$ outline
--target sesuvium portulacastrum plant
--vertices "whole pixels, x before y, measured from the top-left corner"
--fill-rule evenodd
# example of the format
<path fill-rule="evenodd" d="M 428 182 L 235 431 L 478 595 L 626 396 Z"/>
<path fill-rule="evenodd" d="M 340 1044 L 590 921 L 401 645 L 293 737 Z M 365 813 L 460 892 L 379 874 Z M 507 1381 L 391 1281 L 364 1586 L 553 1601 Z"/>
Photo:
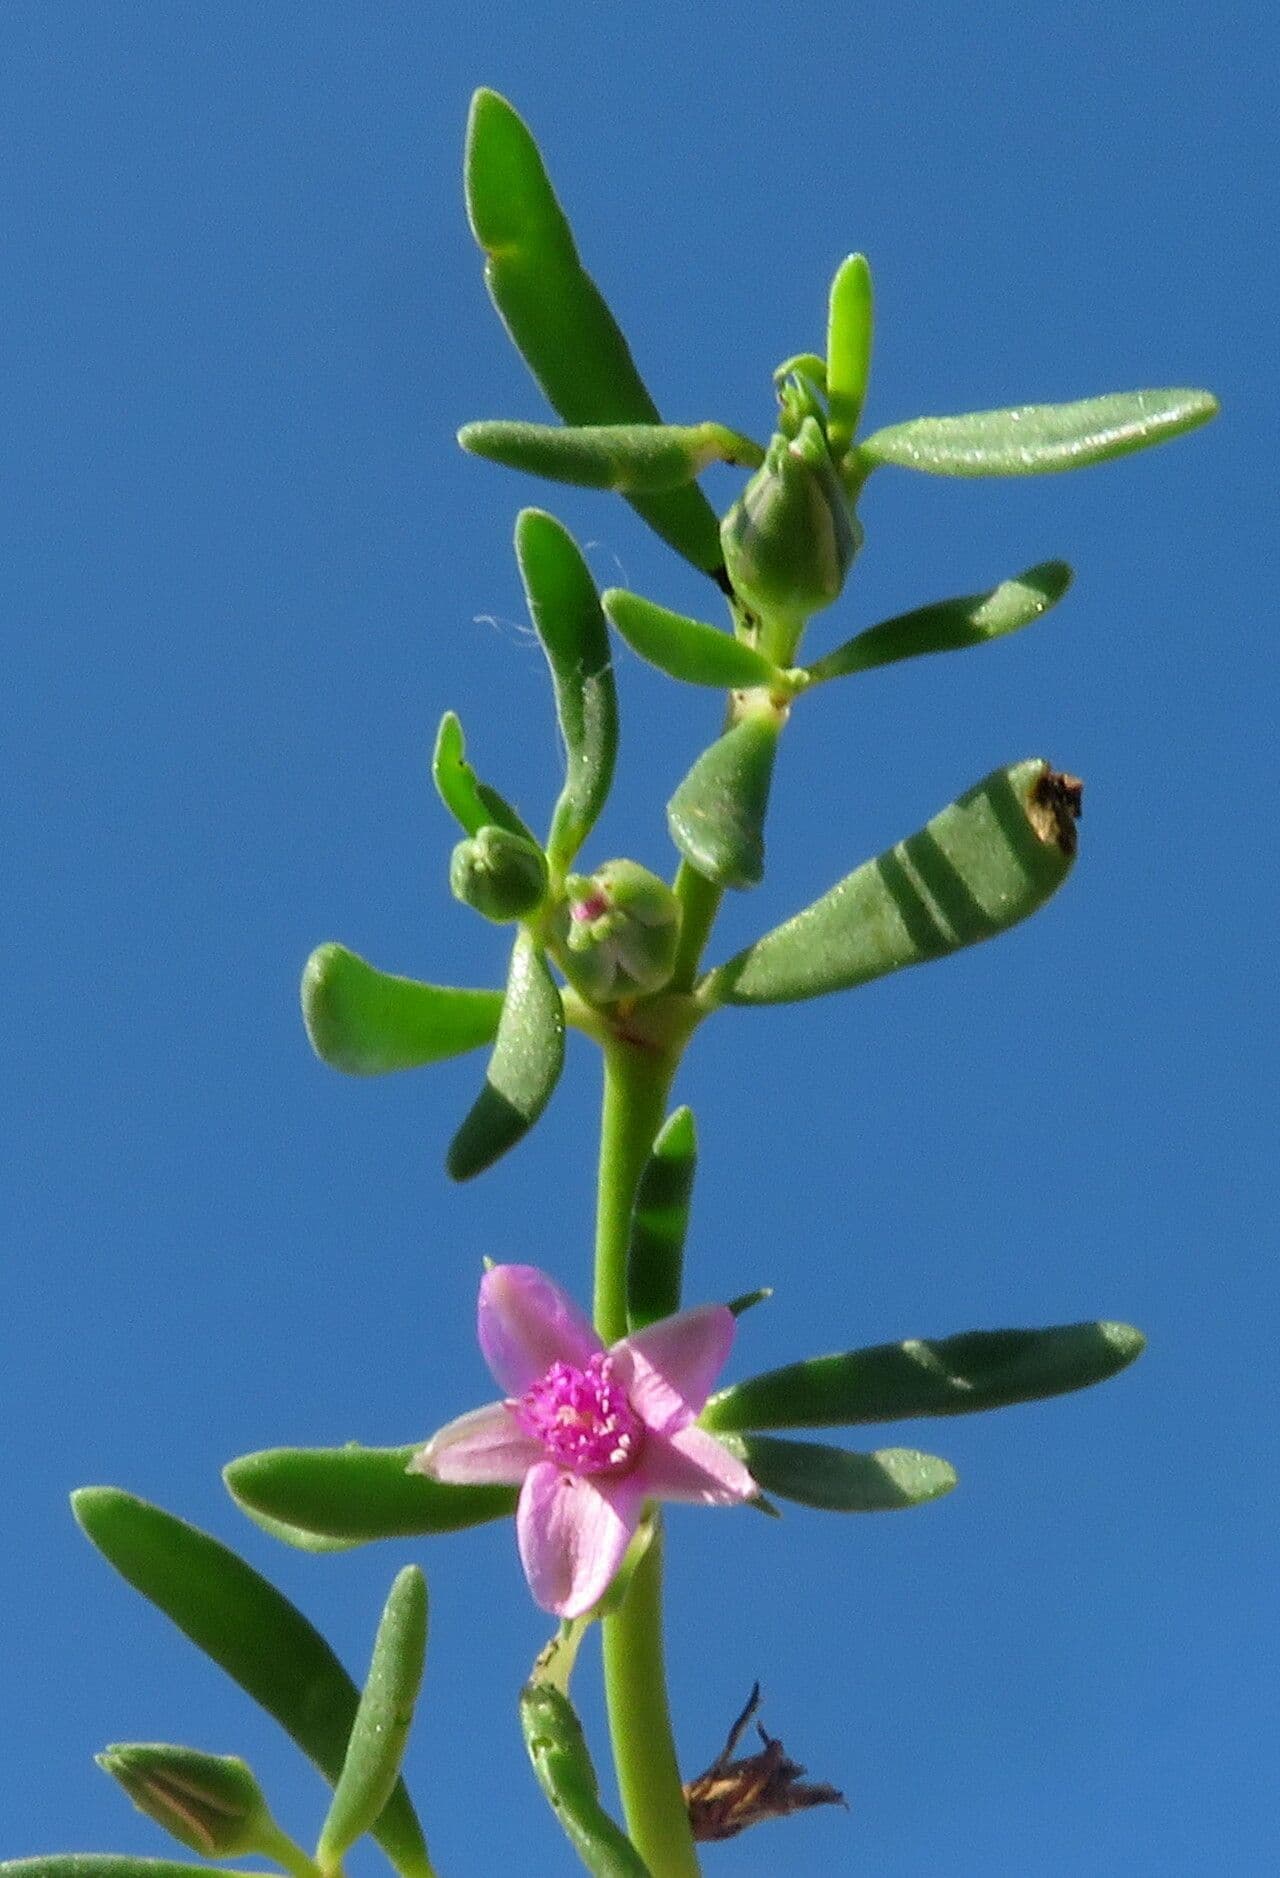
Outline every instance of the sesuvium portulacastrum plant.
<path fill-rule="evenodd" d="M 770 780 L 782 731 L 811 688 L 890 662 L 977 645 L 1029 625 L 1063 598 L 1071 573 L 1060 561 L 868 627 L 806 664 L 802 644 L 809 618 L 839 599 L 863 535 L 855 509 L 865 481 L 882 466 L 964 477 L 1037 474 L 1098 463 L 1193 429 L 1217 409 L 1204 391 L 1151 391 L 902 423 L 858 436 L 872 343 L 872 276 L 860 254 L 842 261 L 831 286 L 825 358 L 803 353 L 778 367 L 776 431 L 766 447 L 717 423 L 663 424 L 611 313 L 585 270 L 531 134 L 503 98 L 482 90 L 472 104 L 466 155 L 467 205 L 496 309 L 562 423 L 474 422 L 460 433 L 468 451 L 564 482 L 618 491 L 675 551 L 707 575 L 728 607 L 730 629 L 683 617 L 628 591 L 599 592 L 577 544 L 549 512 L 521 512 L 514 543 L 534 627 L 548 659 L 566 762 L 545 840 L 469 764 L 458 718 L 446 713 L 435 746 L 433 780 L 463 833 L 447 871 L 456 898 L 513 933 L 505 988 L 454 990 L 385 974 L 335 943 L 314 952 L 302 980 L 306 1031 L 322 1060 L 356 1076 L 416 1067 L 487 1046 L 485 1080 L 446 1153 L 451 1176 L 471 1180 L 520 1143 L 553 1096 L 570 1027 L 600 1047 L 604 1079 L 592 1315 L 534 1265 L 490 1265 L 479 1284 L 479 1339 L 500 1395 L 420 1441 L 385 1448 L 271 1449 L 232 1462 L 225 1477 L 236 1504 L 277 1538 L 316 1553 L 511 1519 L 532 1597 L 561 1621 L 518 1702 L 533 1771 L 580 1858 L 593 1873 L 681 1878 L 699 1871 L 696 1844 L 840 1796 L 804 1783 L 776 1740 L 734 1759 L 754 1698 L 708 1772 L 682 1782 L 669 1721 L 661 1640 L 662 1501 L 776 1511 L 775 1500 L 844 1513 L 911 1507 L 947 1493 L 956 1477 L 946 1461 L 905 1447 L 859 1452 L 778 1433 L 978 1412 L 1102 1382 L 1134 1360 L 1144 1343 L 1136 1329 L 1104 1322 L 910 1340 L 800 1360 L 718 1387 L 740 1313 L 768 1292 L 683 1309 L 683 1249 L 697 1154 L 692 1114 L 667 1107 L 683 1053 L 701 1024 L 725 1008 L 805 1000 L 847 989 L 995 936 L 1035 912 L 1066 879 L 1075 855 L 1081 783 L 1034 757 L 987 775 L 909 836 L 728 960 L 702 963 L 722 895 L 760 881 Z M 303 1878 L 338 1878 L 347 1849 L 370 1833 L 402 1878 L 433 1872 L 400 1766 L 426 1652 L 426 1584 L 412 1564 L 393 1583 L 362 1692 L 303 1615 L 222 1543 L 120 1490 L 89 1487 L 73 1496 L 77 1519 L 108 1560 L 279 1721 L 335 1789 L 312 1854 L 284 1835 L 243 1761 L 167 1744 L 117 1744 L 99 1758 L 139 1808 L 208 1860 L 255 1855 Z M 724 728 L 675 788 L 666 815 L 679 860 L 671 884 L 630 859 L 579 860 L 608 798 L 619 732 L 609 629 L 672 679 L 725 693 Z M 598 1621 L 622 1827 L 606 1813 L 568 1689 L 582 1635 Z M 127 1857 L 26 1859 L 0 1868 L 11 1878 L 171 1878 L 197 1868 Z M 743 466 L 750 480 L 719 520 L 695 480 L 713 461 Z"/>

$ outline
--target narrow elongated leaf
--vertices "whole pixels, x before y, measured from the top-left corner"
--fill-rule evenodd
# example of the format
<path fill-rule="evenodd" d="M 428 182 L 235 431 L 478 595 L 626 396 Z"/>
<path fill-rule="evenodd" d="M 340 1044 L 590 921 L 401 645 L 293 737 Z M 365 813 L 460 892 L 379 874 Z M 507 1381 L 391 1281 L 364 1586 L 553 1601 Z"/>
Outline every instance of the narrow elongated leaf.
<path fill-rule="evenodd" d="M 9 1861 L 0 1861 L 0 1878 L 196 1878 L 247 1878 L 243 1870 L 126 1854 L 96 1854 L 76 1853 L 40 1855 Z"/>
<path fill-rule="evenodd" d="M 1128 1325 L 1103 1321 L 1028 1330 L 975 1331 L 946 1338 L 879 1345 L 792 1364 L 735 1384 L 712 1398 L 701 1417 L 704 1426 L 716 1430 L 834 1426 L 976 1412 L 1054 1396 L 1105 1381 L 1132 1363 L 1146 1346 L 1142 1334 Z"/>
<path fill-rule="evenodd" d="M 1009 476 L 1059 472 L 1120 457 L 1186 433 L 1210 420 L 1218 412 L 1218 401 L 1207 391 L 1176 388 L 1118 393 L 1058 405 L 1032 405 L 940 418 L 922 418 L 875 432 L 859 446 L 859 457 L 871 464 L 890 463 L 928 473 L 960 477 Z"/>
<path fill-rule="evenodd" d="M 600 1804 L 598 1782 L 581 1725 L 567 1696 L 550 1682 L 530 1682 L 520 1696 L 520 1713 L 525 1742 L 537 1781 L 584 1867 L 597 1878 L 649 1878 L 649 1870 L 628 1838 Z"/>
<path fill-rule="evenodd" d="M 459 719 L 453 712 L 447 712 L 441 720 L 432 759 L 433 780 L 442 801 L 469 836 L 475 837 L 486 825 L 494 825 L 537 846 L 537 841 L 519 815 L 498 792 L 479 780 L 465 757 L 465 741 Z"/>
<path fill-rule="evenodd" d="M 564 1058 L 564 1017 L 560 995 L 545 962 L 526 933 L 519 934 L 514 945 L 503 1008 L 483 1090 L 452 1141 L 446 1161 L 447 1170 L 454 1180 L 467 1180 L 487 1168 L 519 1142 L 541 1115 L 559 1078 Z"/>
<path fill-rule="evenodd" d="M 553 868 L 566 868 L 597 821 L 611 786 L 618 742 L 618 714 L 608 634 L 594 581 L 574 540 L 553 516 L 528 508 L 517 519 L 515 546 L 531 617 L 551 670 L 558 718 L 566 755 L 566 780 L 554 810 L 547 854 Z"/>
<path fill-rule="evenodd" d="M 949 1492 L 957 1482 L 956 1472 L 945 1460 L 910 1449 L 891 1448 L 869 1453 L 858 1453 L 823 1444 L 785 1440 L 758 1434 L 725 1437 L 726 1445 L 741 1458 L 761 1488 L 778 1497 L 823 1510 L 842 1512 L 871 1512 L 901 1509 L 925 1503 Z"/>
<path fill-rule="evenodd" d="M 581 265 L 569 224 L 554 193 L 535 141 L 509 102 L 490 90 L 479 90 L 473 98 L 468 127 L 465 166 L 467 205 L 473 233 L 486 258 L 485 277 L 491 298 L 511 338 L 555 411 L 570 425 L 657 424 L 661 415 L 640 377 L 626 341 L 596 285 Z M 722 566 L 717 517 L 695 484 L 671 491 L 629 498 L 638 512 L 661 537 L 703 571 L 715 575 Z"/>
<path fill-rule="evenodd" d="M 837 461 L 852 441 L 861 415 L 869 375 L 874 326 L 873 294 L 870 268 L 863 254 L 852 254 L 841 263 L 832 282 L 829 303 L 826 386 L 829 406 L 828 436 L 832 455 Z"/>
<path fill-rule="evenodd" d="M 229 1463 L 223 1470 L 224 1481 L 235 1502 L 252 1517 L 269 1520 L 300 1536 L 346 1546 L 396 1537 L 446 1534 L 513 1514 L 517 1490 L 500 1486 L 450 1485 L 405 1472 L 416 1447 L 369 1448 L 352 1445 L 333 1449 L 274 1449 L 248 1454 Z"/>
<path fill-rule="evenodd" d="M 332 1783 L 339 1776 L 358 1703 L 357 1689 L 331 1648 L 298 1609 L 236 1554 L 202 1531 L 119 1489 L 83 1488 L 71 1496 L 74 1514 L 89 1538 L 127 1582 L 152 1602 L 285 1729 L 302 1751 Z M 430 1878 L 430 1868 L 417 1818 L 401 1782 L 389 1798 L 373 1833 L 401 1872 Z"/>
<path fill-rule="evenodd" d="M 812 905 L 711 973 L 698 989 L 704 1003 L 760 1004 L 800 1000 L 863 984 L 889 972 L 938 958 L 1002 932 L 1036 911 L 1064 881 L 1074 858 L 1081 785 L 1036 758 L 992 774 L 931 820 L 924 829 L 853 872 Z"/>
<path fill-rule="evenodd" d="M 627 1310 L 629 1330 L 636 1331 L 679 1310 L 684 1250 L 697 1157 L 696 1131 L 692 1110 L 683 1106 L 672 1113 L 659 1132 L 640 1179 L 633 1208 L 627 1259 Z"/>
<path fill-rule="evenodd" d="M 807 668 L 811 685 L 917 656 L 967 648 L 1010 634 L 1041 618 L 1064 596 L 1072 580 L 1072 571 L 1064 561 L 1050 561 L 1038 565 L 984 593 L 959 597 L 913 610 L 870 627 Z"/>
<path fill-rule="evenodd" d="M 336 1871 L 346 1850 L 373 1827 L 396 1786 L 421 1684 L 426 1652 L 428 1606 L 425 1580 L 418 1566 L 406 1566 L 396 1577 L 380 1620 L 367 1679 L 361 1693 L 342 1768 L 314 1855 L 322 1873 Z"/>
<path fill-rule="evenodd" d="M 383 973 L 346 948 L 331 942 L 316 948 L 304 969 L 301 990 L 304 1024 L 314 1052 L 327 1064 L 353 1075 L 369 1075 L 422 1066 L 458 1055 L 493 1041 L 497 1032 L 504 997 L 500 991 L 438 987 Z"/>
<path fill-rule="evenodd" d="M 265 1514 L 237 1501 L 241 1511 L 263 1532 L 280 1543 L 312 1555 L 323 1556 L 350 1550 L 361 1541 L 332 1537 L 294 1526 Z"/>
<path fill-rule="evenodd" d="M 764 825 L 781 723 L 774 716 L 752 714 L 732 726 L 698 758 L 668 803 L 668 829 L 677 848 L 694 869 L 719 887 L 744 889 L 758 884 L 764 872 Z"/>
<path fill-rule="evenodd" d="M 764 460 L 764 450 L 753 441 L 709 420 L 693 426 L 650 424 L 551 426 L 517 421 L 487 420 L 464 425 L 458 434 L 458 442 L 471 453 L 521 471 L 573 485 L 636 495 L 659 493 L 689 484 L 714 461 L 756 467 Z"/>
<path fill-rule="evenodd" d="M 664 609 L 630 592 L 611 588 L 602 597 L 603 610 L 625 641 L 639 656 L 669 675 L 685 682 L 725 689 L 740 689 L 775 685 L 781 678 L 777 667 L 760 653 L 722 630 Z"/>

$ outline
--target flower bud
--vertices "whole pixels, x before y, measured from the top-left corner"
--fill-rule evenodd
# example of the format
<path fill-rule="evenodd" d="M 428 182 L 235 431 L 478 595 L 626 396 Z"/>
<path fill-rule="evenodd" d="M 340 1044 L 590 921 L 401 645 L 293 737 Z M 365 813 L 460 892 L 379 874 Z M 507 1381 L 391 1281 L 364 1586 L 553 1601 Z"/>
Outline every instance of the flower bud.
<path fill-rule="evenodd" d="M 211 1755 L 175 1745 L 133 1743 L 112 1745 L 96 1757 L 99 1765 L 120 1783 L 138 1810 L 168 1830 L 181 1844 L 208 1857 L 238 1856 L 268 1850 L 277 1832 L 260 1789 L 249 1767 L 239 1757 Z"/>
<path fill-rule="evenodd" d="M 456 898 L 497 924 L 517 920 L 536 910 L 546 896 L 548 876 L 545 855 L 529 841 L 498 826 L 486 825 L 472 838 L 460 842 L 453 851 L 450 867 L 450 887 Z"/>
<path fill-rule="evenodd" d="M 861 539 L 861 531 L 832 462 L 821 425 L 813 415 L 804 417 L 795 436 L 774 435 L 764 462 L 721 524 L 721 540 L 728 571 L 738 595 L 768 624 L 773 621 L 788 622 L 796 631 L 788 644 L 761 646 L 782 664 L 790 661 L 802 622 L 837 599 Z"/>
<path fill-rule="evenodd" d="M 571 875 L 566 879 L 566 942 L 570 977 L 583 994 L 599 1004 L 659 990 L 669 981 L 674 965 L 680 919 L 679 903 L 665 881 L 628 859 L 605 862 L 591 877 Z"/>

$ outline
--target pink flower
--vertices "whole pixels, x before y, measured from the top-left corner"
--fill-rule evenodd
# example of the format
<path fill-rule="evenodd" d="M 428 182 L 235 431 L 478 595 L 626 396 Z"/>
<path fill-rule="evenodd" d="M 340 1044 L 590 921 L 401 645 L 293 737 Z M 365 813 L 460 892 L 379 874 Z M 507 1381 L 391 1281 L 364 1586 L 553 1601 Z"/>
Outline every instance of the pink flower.
<path fill-rule="evenodd" d="M 521 1485 L 516 1530 L 521 1559 L 533 1596 L 542 1607 L 567 1619 L 587 1613 L 609 1587 L 649 1499 L 712 1505 L 738 1504 L 756 1497 L 759 1491 L 748 1469 L 711 1435 L 693 1425 L 731 1349 L 735 1323 L 727 1307 L 709 1306 L 682 1312 L 604 1348 L 585 1315 L 547 1275 L 532 1266 L 504 1265 L 487 1270 L 479 1289 L 478 1334 L 484 1357 L 507 1398 L 472 1411 L 443 1427 L 411 1461 L 408 1469 L 445 1483 Z"/>

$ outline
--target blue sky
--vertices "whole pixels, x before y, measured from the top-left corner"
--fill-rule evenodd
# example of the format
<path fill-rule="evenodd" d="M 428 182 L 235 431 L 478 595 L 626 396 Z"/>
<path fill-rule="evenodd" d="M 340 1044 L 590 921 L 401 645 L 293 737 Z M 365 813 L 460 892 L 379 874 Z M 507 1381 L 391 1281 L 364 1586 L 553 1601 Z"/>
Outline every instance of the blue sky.
<path fill-rule="evenodd" d="M 410 1441 L 487 1393 L 471 1322 L 482 1256 L 534 1261 L 586 1290 L 597 1066 L 582 1046 L 537 1134 L 474 1188 L 450 1187 L 441 1155 L 481 1073 L 476 1058 L 377 1083 L 348 1083 L 312 1059 L 297 1016 L 296 978 L 312 945 L 337 937 L 386 968 L 449 983 L 497 982 L 503 941 L 446 897 L 450 831 L 426 773 L 436 720 L 456 707 L 483 768 L 537 818 L 558 786 L 552 706 L 509 549 L 516 508 L 545 501 L 585 543 L 598 578 L 704 614 L 701 587 L 616 500 L 544 488 L 459 454 L 452 433 L 467 418 L 543 414 L 487 303 L 459 199 L 461 131 L 473 86 L 502 89 L 532 123 L 595 271 L 666 414 L 768 430 L 772 365 L 819 343 L 830 271 L 855 246 L 872 258 L 880 313 L 868 422 L 1154 384 L 1208 384 L 1225 413 L 1191 440 L 1074 478 L 968 485 L 882 472 L 862 504 L 868 545 L 815 650 L 886 614 L 1064 556 L 1078 584 L 1046 622 L 994 648 L 895 668 L 816 695 L 783 751 L 765 885 L 728 907 L 718 953 L 775 923 L 998 764 L 1039 753 L 1087 778 L 1082 861 L 1038 920 L 992 945 L 825 1005 L 730 1015 L 701 1034 L 679 1090 L 697 1111 L 704 1150 L 687 1271 L 691 1301 L 775 1285 L 740 1331 L 739 1374 L 829 1348 L 992 1325 L 1122 1317 L 1150 1335 L 1143 1363 L 1104 1390 L 1005 1414 L 884 1431 L 953 1459 L 962 1484 L 943 1504 L 881 1519 L 674 1515 L 670 1553 L 672 1687 L 682 1756 L 698 1769 L 759 1677 L 767 1727 L 852 1806 L 708 1850 L 706 1870 L 734 1874 L 1265 1870 L 1275 1863 L 1275 1111 L 1274 638 L 1265 570 L 1274 533 L 1274 22 L 1264 8 L 1028 7 L 501 6 L 474 17 L 403 4 L 109 8 L 12 0 L 0 25 L 0 322 L 6 461 L 0 582 L 8 633 L 5 1137 L 12 1152 L 2 1391 L 9 1529 L 0 1559 L 7 1711 L 0 1851 L 167 1849 L 90 1761 L 107 1740 L 170 1739 L 247 1755 L 299 1837 L 319 1826 L 322 1787 L 245 1699 L 109 1574 L 68 1518 L 69 1488 L 119 1483 L 219 1533 L 283 1586 L 360 1669 L 402 1546 L 307 1559 L 250 1529 L 222 1493 L 220 1464 L 263 1445 Z M 526 1596 L 507 1529 L 420 1547 L 434 1602 L 426 1692 L 407 1770 L 442 1874 L 576 1870 L 527 1773 L 512 1703 L 548 1626 Z M 594 850 L 669 865 L 661 804 L 715 725 L 715 702 L 665 683 L 623 653 L 620 778 Z M 574 1685 L 598 1731 L 591 1660 Z"/>

